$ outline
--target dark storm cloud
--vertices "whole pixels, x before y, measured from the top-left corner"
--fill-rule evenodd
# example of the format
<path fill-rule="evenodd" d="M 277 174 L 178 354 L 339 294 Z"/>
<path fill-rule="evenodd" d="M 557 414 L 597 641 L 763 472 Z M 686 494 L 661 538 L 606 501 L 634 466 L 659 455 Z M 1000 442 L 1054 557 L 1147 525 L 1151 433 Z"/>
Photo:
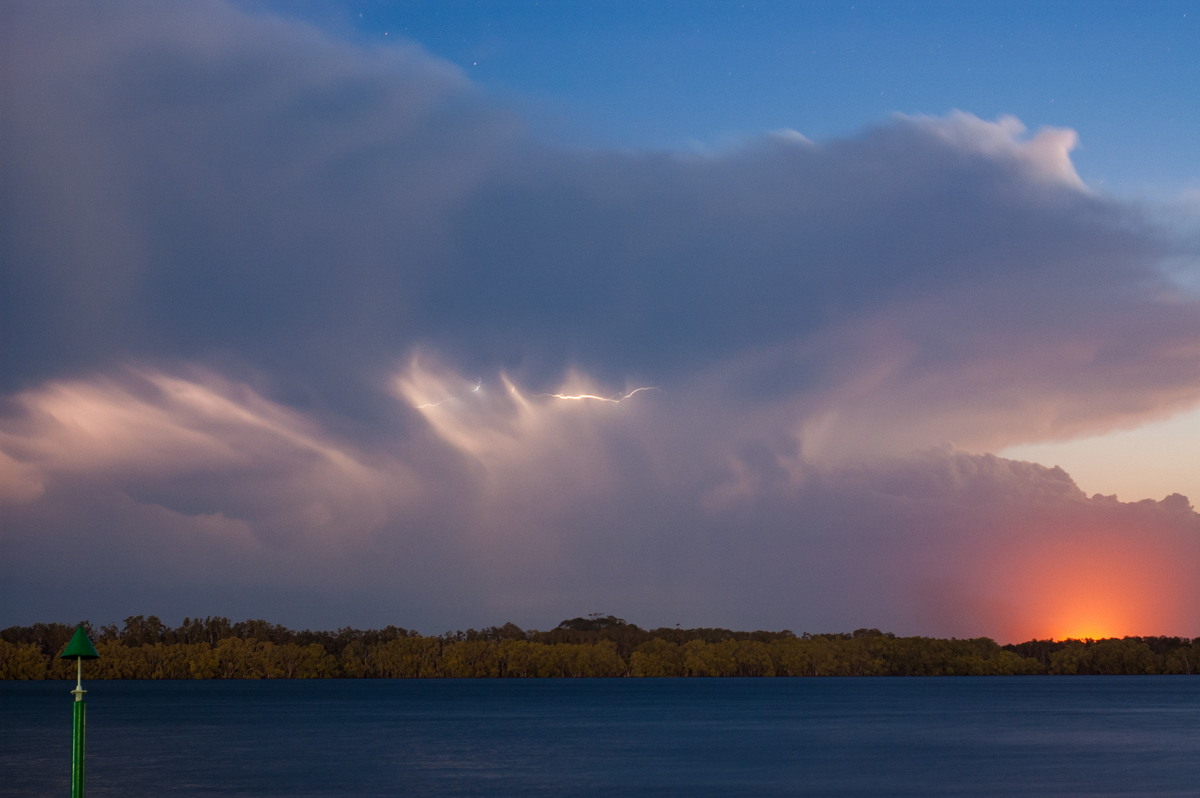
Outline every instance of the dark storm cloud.
<path fill-rule="evenodd" d="M 127 355 L 171 355 L 237 351 L 252 359 L 289 359 L 289 350 L 309 353 L 288 363 L 292 369 L 327 366 L 373 346 L 398 347 L 413 324 L 411 302 L 443 257 L 447 208 L 470 185 L 511 122 L 469 100 L 470 89 L 455 71 L 408 47 L 366 53 L 322 38 L 313 30 L 272 18 L 248 18 L 219 2 L 172 7 L 157 3 L 119 3 L 100 8 L 16 3 L 8 12 L 6 58 L 5 238 L 9 339 L 3 366 L 10 383 L 24 373 L 43 374 Z"/>
<path fill-rule="evenodd" d="M 1195 555 L 1196 518 L 1182 498 L 1136 506 L 1083 496 L 1063 472 L 970 453 L 1026 440 L 1108 429 L 1194 405 L 1200 393 L 1200 305 L 1162 270 L 1196 257 L 1133 208 L 1084 187 L 1070 164 L 1070 131 L 1027 132 L 1013 119 L 898 117 L 854 138 L 817 144 L 787 133 L 707 155 L 578 151 L 533 140 L 456 71 L 408 44 L 370 50 L 275 16 L 249 16 L 224 3 L 16 4 L 5 5 L 0 210 L 2 303 L 0 473 L 8 587 L 19 621 L 77 606 L 34 587 L 61 550 L 84 551 L 97 568 L 91 592 L 98 613 L 201 613 L 215 590 L 227 604 L 210 611 L 308 624 L 385 623 L 540 623 L 600 607 L 648 622 L 826 627 L 893 624 L 898 631 L 958 634 L 1029 629 L 1027 602 L 1004 591 L 1029 562 L 997 572 L 998 550 L 1036 560 L 1042 539 L 1087 549 L 1080 525 L 1098 528 L 1097 546 L 1137 536 L 1154 562 L 1183 563 Z M 1146 612 L 1171 624 L 1196 623 L 1195 613 Z M 1195 597 L 1180 576 L 1170 595 Z"/>

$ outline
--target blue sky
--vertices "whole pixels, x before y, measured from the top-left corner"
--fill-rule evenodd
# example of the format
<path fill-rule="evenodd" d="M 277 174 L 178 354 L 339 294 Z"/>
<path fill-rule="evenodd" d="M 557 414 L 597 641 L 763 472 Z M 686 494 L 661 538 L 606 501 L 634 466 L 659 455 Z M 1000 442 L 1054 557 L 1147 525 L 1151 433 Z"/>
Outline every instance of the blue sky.
<path fill-rule="evenodd" d="M 1055 126 L 1077 129 L 1083 141 L 1074 162 L 1090 185 L 1161 199 L 1195 187 L 1194 131 L 1200 127 L 1200 107 L 1183 88 L 1200 80 L 1200 12 L 1194 2 L 618 2 L 343 2 L 250 4 L 289 10 L 333 30 L 379 44 L 403 36 L 464 69 L 475 83 L 524 108 L 539 132 L 579 145 L 674 149 L 719 147 L 778 128 L 792 128 L 815 140 L 852 134 L 895 113 L 939 114 L 958 108 L 987 119 L 1013 114 L 1030 127 Z"/>
<path fill-rule="evenodd" d="M 112 622 L 130 615 L 260 617 L 295 627 L 403 626 L 429 632 L 506 623 L 541 629 L 586 612 L 612 613 L 640 624 L 997 637 L 1200 633 L 1200 517 L 1193 508 L 1200 414 L 1200 172 L 1195 157 L 1198 13 L 1187 3 L 288 3 L 257 0 L 14 2 L 0 10 L 0 459 L 0 626 L 50 620 Z M 63 590 L 65 553 L 89 566 Z"/>

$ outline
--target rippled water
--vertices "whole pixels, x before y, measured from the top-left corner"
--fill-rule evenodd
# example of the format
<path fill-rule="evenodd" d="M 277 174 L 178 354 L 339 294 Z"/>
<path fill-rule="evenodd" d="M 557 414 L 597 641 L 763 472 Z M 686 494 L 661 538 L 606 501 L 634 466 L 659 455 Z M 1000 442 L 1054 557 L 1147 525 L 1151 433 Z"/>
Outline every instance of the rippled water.
<path fill-rule="evenodd" d="M 103 796 L 705 796 L 864 795 L 907 796 L 1200 796 L 1200 677 L 1149 677 L 1014 677 L 892 679 L 730 679 L 88 682 L 87 796 Z M 0 682 L 0 796 L 69 795 L 72 683 Z"/>

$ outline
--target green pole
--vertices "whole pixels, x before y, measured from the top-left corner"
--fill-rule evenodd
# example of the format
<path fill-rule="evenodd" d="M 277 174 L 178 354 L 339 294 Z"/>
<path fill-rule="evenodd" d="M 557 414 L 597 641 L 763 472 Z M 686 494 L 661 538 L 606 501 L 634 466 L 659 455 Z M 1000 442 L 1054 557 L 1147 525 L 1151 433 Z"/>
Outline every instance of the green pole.
<path fill-rule="evenodd" d="M 76 630 L 72 638 L 60 656 L 64 659 L 75 658 L 77 665 L 77 683 L 75 689 L 71 691 L 74 696 L 73 709 L 72 760 L 71 785 L 71 798 L 84 798 L 84 767 L 86 707 L 83 696 L 86 692 L 82 687 L 82 659 L 97 659 L 99 656 L 81 624 Z"/>
<path fill-rule="evenodd" d="M 83 696 L 86 691 L 81 688 L 81 669 L 82 657 L 76 657 L 77 665 L 77 682 L 76 689 L 72 691 L 75 697 L 73 704 L 72 768 L 71 781 L 71 798 L 84 798 L 84 770 L 86 706 Z"/>

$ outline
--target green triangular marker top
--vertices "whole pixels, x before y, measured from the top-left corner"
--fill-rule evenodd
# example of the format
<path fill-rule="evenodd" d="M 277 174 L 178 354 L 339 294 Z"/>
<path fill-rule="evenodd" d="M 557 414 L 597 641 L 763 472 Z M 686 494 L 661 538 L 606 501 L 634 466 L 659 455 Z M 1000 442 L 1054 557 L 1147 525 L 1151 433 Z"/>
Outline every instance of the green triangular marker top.
<path fill-rule="evenodd" d="M 60 657 L 66 659 L 74 658 L 85 659 L 98 659 L 99 655 L 85 631 L 82 625 L 79 625 Z"/>

